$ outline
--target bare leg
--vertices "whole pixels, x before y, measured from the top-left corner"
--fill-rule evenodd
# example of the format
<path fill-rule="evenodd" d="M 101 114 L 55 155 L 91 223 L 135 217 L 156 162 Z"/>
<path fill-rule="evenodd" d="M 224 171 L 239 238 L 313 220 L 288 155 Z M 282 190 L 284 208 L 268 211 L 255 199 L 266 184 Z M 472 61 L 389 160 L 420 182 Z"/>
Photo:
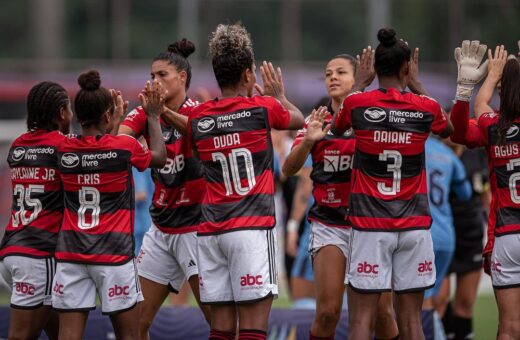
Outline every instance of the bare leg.
<path fill-rule="evenodd" d="M 82 339 L 88 316 L 88 312 L 61 312 L 59 318 L 60 325 L 59 334 L 59 340 L 80 340 Z"/>
<path fill-rule="evenodd" d="M 495 289 L 495 293 L 498 305 L 499 313 L 499 326 L 497 340 L 516 340 L 520 339 L 520 288 L 511 288 L 507 289 Z"/>
<path fill-rule="evenodd" d="M 359 293 L 355 291 L 350 287 L 348 288 L 349 320 L 349 331 L 350 329 L 349 339 L 354 340 L 372 340 L 372 329 L 374 328 L 378 305 L 381 293 Z"/>
<path fill-rule="evenodd" d="M 139 328 L 140 338 L 144 340 L 149 339 L 148 332 L 157 313 L 169 293 L 168 287 L 140 276 L 139 279 L 144 299 L 140 304 L 141 315 L 138 322 Z"/>
<path fill-rule="evenodd" d="M 198 275 L 194 275 L 190 277 L 188 281 L 193 293 L 200 308 L 208 324 L 210 323 L 210 310 L 211 310 L 209 306 L 201 304 L 200 300 L 199 281 Z"/>
<path fill-rule="evenodd" d="M 395 316 L 393 305 L 393 292 L 386 292 L 381 294 L 379 301 L 376 319 L 375 326 L 374 334 L 376 338 L 381 339 L 392 339 L 399 335 L 399 332 Z"/>
<path fill-rule="evenodd" d="M 423 300 L 424 292 L 420 290 L 420 292 L 397 294 L 398 309 L 398 323 L 400 335 L 400 339 L 405 340 L 419 340 L 424 339 L 424 334 L 422 329 L 421 316 L 421 309 Z"/>

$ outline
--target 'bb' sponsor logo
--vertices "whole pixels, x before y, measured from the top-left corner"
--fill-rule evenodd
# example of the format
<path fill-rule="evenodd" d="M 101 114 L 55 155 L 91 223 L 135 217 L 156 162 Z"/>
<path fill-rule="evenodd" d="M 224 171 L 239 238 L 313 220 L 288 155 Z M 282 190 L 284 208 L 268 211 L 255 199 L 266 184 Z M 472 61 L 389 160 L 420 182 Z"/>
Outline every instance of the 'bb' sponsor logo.
<path fill-rule="evenodd" d="M 378 274 L 378 270 L 379 266 L 378 264 L 370 264 L 365 261 L 362 263 L 358 263 L 357 271 L 358 273 L 371 274 Z"/>
<path fill-rule="evenodd" d="M 204 133 L 211 131 L 215 126 L 215 122 L 213 118 L 209 117 L 205 117 L 200 120 L 199 121 L 197 124 L 197 128 L 199 132 Z"/>
<path fill-rule="evenodd" d="M 53 288 L 53 291 L 57 294 L 61 295 L 65 292 L 63 292 L 64 285 L 62 284 L 58 284 L 60 283 L 56 282 Z"/>
<path fill-rule="evenodd" d="M 110 288 L 109 287 L 108 296 L 110 297 L 121 296 L 125 295 L 125 296 L 129 295 L 129 286 L 118 286 L 117 283 L 114 287 Z"/>
<path fill-rule="evenodd" d="M 240 281 L 241 286 L 254 286 L 261 285 L 263 284 L 262 279 L 262 275 L 251 275 L 247 274 L 246 276 L 242 276 L 241 279 L 241 283 Z"/>
<path fill-rule="evenodd" d="M 433 265 L 432 261 L 426 261 L 419 263 L 418 267 L 418 271 L 419 273 L 423 273 L 432 272 L 433 270 Z"/>
<path fill-rule="evenodd" d="M 25 148 L 21 147 L 16 147 L 18 148 L 15 148 L 12 155 L 12 159 L 15 161 L 20 161 L 24 156 L 26 151 Z"/>
<path fill-rule="evenodd" d="M 383 121 L 386 117 L 387 113 L 383 109 L 375 107 L 369 107 L 371 108 L 367 108 L 364 112 L 364 115 L 365 119 L 371 122 L 379 122 Z"/>
<path fill-rule="evenodd" d="M 79 159 L 78 155 L 77 155 L 73 153 L 66 153 L 62 155 L 61 160 L 61 165 L 66 168 L 71 168 L 76 167 L 79 163 L 80 159 Z"/>
<path fill-rule="evenodd" d="M 28 283 L 20 282 L 16 282 L 15 285 L 15 290 L 18 294 L 25 295 L 29 295 L 33 296 L 35 292 L 35 288 L 34 285 Z"/>

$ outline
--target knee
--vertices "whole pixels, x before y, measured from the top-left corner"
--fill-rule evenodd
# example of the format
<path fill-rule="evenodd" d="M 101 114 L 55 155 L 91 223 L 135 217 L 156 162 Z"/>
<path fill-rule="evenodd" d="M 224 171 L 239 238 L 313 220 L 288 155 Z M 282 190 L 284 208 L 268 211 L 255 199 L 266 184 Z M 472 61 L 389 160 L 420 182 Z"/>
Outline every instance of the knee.
<path fill-rule="evenodd" d="M 518 320 L 514 320 L 510 319 L 512 320 L 500 320 L 499 325 L 498 324 L 499 335 L 503 336 L 508 335 L 513 339 L 520 339 L 520 324 Z"/>
<path fill-rule="evenodd" d="M 316 314 L 316 318 L 319 324 L 326 326 L 335 326 L 339 320 L 341 312 L 340 305 L 336 304 L 326 304 L 317 308 Z"/>
<path fill-rule="evenodd" d="M 454 313 L 457 315 L 471 315 L 474 303 L 474 299 L 464 296 L 464 297 L 457 299 L 455 303 L 454 309 Z"/>
<path fill-rule="evenodd" d="M 139 321 L 139 327 L 141 334 L 146 333 L 148 332 L 151 327 L 153 320 L 149 318 L 141 317 Z"/>

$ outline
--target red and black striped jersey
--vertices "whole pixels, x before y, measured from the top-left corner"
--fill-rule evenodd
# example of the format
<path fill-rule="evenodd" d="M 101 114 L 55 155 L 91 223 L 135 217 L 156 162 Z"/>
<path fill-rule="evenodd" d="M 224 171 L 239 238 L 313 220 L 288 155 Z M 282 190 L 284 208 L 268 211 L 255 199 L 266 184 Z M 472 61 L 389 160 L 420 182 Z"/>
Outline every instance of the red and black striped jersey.
<path fill-rule="evenodd" d="M 204 194 L 204 182 L 201 162 L 193 155 L 191 142 L 180 134 L 179 131 L 161 119 L 160 123 L 167 152 L 167 163 L 162 169 L 153 169 L 152 172 L 155 188 L 150 212 L 153 223 L 163 232 L 170 234 L 186 233 L 196 231 L 201 221 L 201 205 Z M 144 136 L 149 144 L 146 114 L 142 107 L 138 107 L 128 114 L 122 124 L 131 128 L 136 136 Z M 178 111 L 187 116 L 199 103 L 188 98 Z"/>
<path fill-rule="evenodd" d="M 199 228 L 198 234 L 212 234 L 242 229 L 254 229 L 271 228 L 275 226 L 273 160 L 273 152 L 270 129 L 287 129 L 290 119 L 290 114 L 278 101 L 271 97 L 254 96 L 250 98 L 240 96 L 236 97 L 211 100 L 195 108 L 189 117 L 188 126 L 188 136 L 192 140 L 203 166 L 206 190 L 202 206 L 203 221 Z"/>
<path fill-rule="evenodd" d="M 316 142 L 311 150 L 312 164 L 313 169 L 310 176 L 313 182 L 313 191 L 314 203 L 308 213 L 308 220 L 315 220 L 327 226 L 340 227 L 351 227 L 347 219 L 351 180 L 351 176 L 355 145 L 355 138 L 352 129 L 348 129 L 342 136 L 334 136 L 330 131 L 324 139 Z M 301 143 L 306 132 L 307 126 L 307 122 L 303 129 L 299 131 L 293 144 L 293 148 L 297 145 Z M 330 123 L 332 119 L 332 114 L 325 120 L 325 124 Z"/>
<path fill-rule="evenodd" d="M 424 153 L 424 144 L 430 132 L 438 134 L 445 130 L 448 122 L 442 109 L 437 102 L 428 97 L 405 92 L 392 88 L 353 94 L 345 99 L 341 111 L 336 115 L 335 126 L 338 131 L 344 131 L 352 126 L 356 135 L 356 147 L 352 175 L 352 183 L 350 201 L 350 221 L 353 227 L 365 230 L 388 231 L 399 231 L 415 229 L 430 229 L 431 221 L 428 203 Z"/>
<path fill-rule="evenodd" d="M 131 167 L 135 166 L 139 171 L 145 170 L 151 162 L 152 154 L 133 137 L 125 135 L 114 136 L 110 135 L 97 136 L 71 136 L 65 140 L 59 148 L 58 163 L 63 183 L 65 208 L 55 256 L 58 261 L 110 265 L 123 264 L 134 257 L 134 191 Z"/>
<path fill-rule="evenodd" d="M 10 255 L 16 255 L 40 258 L 53 256 L 56 246 L 58 235 L 63 213 L 63 195 L 61 189 L 60 175 L 57 164 L 58 154 L 58 147 L 66 137 L 58 131 L 52 131 L 36 130 L 38 131 L 24 133 L 12 143 L 7 160 L 10 167 L 11 180 L 13 193 L 12 200 L 11 217 L 7 225 L 4 237 L 0 247 L 0 259 Z"/>

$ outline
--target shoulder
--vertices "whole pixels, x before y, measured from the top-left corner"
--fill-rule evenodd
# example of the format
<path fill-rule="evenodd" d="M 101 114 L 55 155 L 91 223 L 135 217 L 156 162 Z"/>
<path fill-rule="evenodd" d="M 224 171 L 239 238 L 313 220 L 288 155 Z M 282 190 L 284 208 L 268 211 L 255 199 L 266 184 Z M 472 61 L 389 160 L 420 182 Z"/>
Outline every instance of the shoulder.
<path fill-rule="evenodd" d="M 179 113 L 186 115 L 192 114 L 195 109 L 196 108 L 202 104 L 196 100 L 189 98 L 186 99 L 186 100 L 180 108 L 179 111 Z"/>
<path fill-rule="evenodd" d="M 350 105 L 354 105 L 361 102 L 367 98 L 372 96 L 374 95 L 373 91 L 365 92 L 357 91 L 346 95 L 348 96 L 344 99 L 343 103 L 347 103 Z"/>
<path fill-rule="evenodd" d="M 129 121 L 133 121 L 137 117 L 143 115 L 145 115 L 145 113 L 142 107 L 140 106 L 138 106 L 128 113 L 125 119 L 125 120 Z"/>
<path fill-rule="evenodd" d="M 498 122 L 499 117 L 498 113 L 494 112 L 488 112 L 483 114 L 482 114 L 478 120 L 478 125 L 481 126 L 488 126 L 494 124 Z"/>

